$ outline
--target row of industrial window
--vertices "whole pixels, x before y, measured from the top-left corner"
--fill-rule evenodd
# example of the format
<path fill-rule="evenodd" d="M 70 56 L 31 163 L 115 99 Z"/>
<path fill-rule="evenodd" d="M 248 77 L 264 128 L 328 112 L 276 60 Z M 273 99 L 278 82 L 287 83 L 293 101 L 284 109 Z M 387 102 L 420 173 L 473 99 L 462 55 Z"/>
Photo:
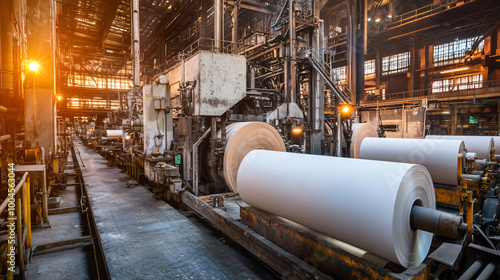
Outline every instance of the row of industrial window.
<path fill-rule="evenodd" d="M 111 89 L 132 89 L 132 79 L 110 77 L 104 78 L 76 73 L 68 79 L 69 86 L 90 88 Z"/>
<path fill-rule="evenodd" d="M 483 74 L 476 74 L 472 75 L 460 77 L 445 79 L 441 80 L 433 81 L 432 86 L 432 93 L 448 92 L 462 90 L 483 88 Z"/>
<path fill-rule="evenodd" d="M 68 98 L 67 101 L 67 108 L 72 109 L 97 109 L 118 110 L 119 108 L 119 104 L 118 100 L 108 100 L 92 98 Z"/>
<path fill-rule="evenodd" d="M 466 51 L 470 50 L 475 41 L 479 38 L 477 37 L 468 38 L 460 40 L 456 40 L 452 42 L 434 46 L 433 51 L 433 58 L 434 66 L 447 65 L 447 64 L 458 63 L 462 62 L 466 54 Z M 481 41 L 477 47 L 477 51 L 481 51 L 484 46 L 484 41 Z"/>
<path fill-rule="evenodd" d="M 462 62 L 467 50 L 470 50 L 472 46 L 478 37 L 474 37 L 472 38 L 458 40 L 448 43 L 434 46 L 433 51 L 433 61 L 435 66 L 443 65 Z M 410 52 L 405 52 L 401 53 L 388 56 L 382 57 L 382 75 L 404 72 L 408 71 L 410 64 L 410 59 L 411 57 Z M 365 79 L 375 78 L 375 59 L 365 61 Z M 341 83 L 346 83 L 346 66 L 344 66 L 333 69 L 333 71 L 337 79 Z M 484 41 L 481 41 L 476 50 L 481 51 L 484 46 Z"/>
<path fill-rule="evenodd" d="M 397 54 L 390 56 L 383 57 L 382 62 L 382 74 L 384 75 L 408 71 L 410 60 L 410 52 L 405 52 L 403 53 Z M 365 61 L 364 67 L 364 71 L 365 79 L 375 78 L 375 59 Z M 334 76 L 339 83 L 346 83 L 347 75 L 346 66 L 333 68 Z"/>

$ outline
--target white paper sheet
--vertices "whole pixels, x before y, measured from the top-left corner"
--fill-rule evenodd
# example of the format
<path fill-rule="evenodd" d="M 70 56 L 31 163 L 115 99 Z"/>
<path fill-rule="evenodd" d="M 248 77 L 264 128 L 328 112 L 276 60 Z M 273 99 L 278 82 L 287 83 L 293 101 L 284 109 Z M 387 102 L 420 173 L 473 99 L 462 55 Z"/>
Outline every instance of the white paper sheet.
<path fill-rule="evenodd" d="M 490 150 L 494 145 L 493 138 L 490 136 L 475 136 L 453 135 L 427 135 L 424 139 L 458 139 L 463 141 L 465 145 L 465 148 L 468 152 L 477 153 L 477 159 L 490 159 Z"/>
<path fill-rule="evenodd" d="M 257 150 L 253 150 L 243 160 L 239 168 L 237 181 L 239 194 L 245 202 L 253 206 L 283 217 L 367 251 L 382 258 L 387 259 L 406 267 L 418 266 L 425 258 L 430 248 L 433 234 L 427 232 L 411 230 L 409 220 L 411 208 L 416 201 L 424 207 L 435 208 L 435 196 L 431 176 L 422 165 L 301 154 Z"/>
<path fill-rule="evenodd" d="M 362 143 L 360 149 L 360 158 L 365 159 L 399 162 L 414 163 L 423 165 L 428 170 L 432 177 L 434 183 L 457 186 L 460 183 L 457 177 L 458 163 L 458 156 L 464 149 L 464 143 L 460 140 L 428 139 L 412 139 L 390 138 L 365 138 Z"/>

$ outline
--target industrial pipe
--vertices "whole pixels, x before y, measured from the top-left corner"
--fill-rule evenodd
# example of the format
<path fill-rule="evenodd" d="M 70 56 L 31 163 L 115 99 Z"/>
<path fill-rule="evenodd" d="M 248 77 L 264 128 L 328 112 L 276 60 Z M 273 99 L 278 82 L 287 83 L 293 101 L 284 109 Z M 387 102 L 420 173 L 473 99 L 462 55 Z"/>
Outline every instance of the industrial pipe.
<path fill-rule="evenodd" d="M 462 219 L 460 216 L 416 205 L 413 205 L 410 216 L 410 225 L 413 230 L 422 230 L 452 239 L 461 239 L 467 230 L 467 224 L 462 223 Z"/>
<path fill-rule="evenodd" d="M 483 261 L 480 259 L 478 259 L 462 274 L 458 280 L 469 280 L 480 270 L 483 265 Z"/>
<path fill-rule="evenodd" d="M 489 279 L 489 278 L 495 270 L 495 264 L 492 262 L 488 264 L 476 279 L 477 280 L 485 280 Z"/>

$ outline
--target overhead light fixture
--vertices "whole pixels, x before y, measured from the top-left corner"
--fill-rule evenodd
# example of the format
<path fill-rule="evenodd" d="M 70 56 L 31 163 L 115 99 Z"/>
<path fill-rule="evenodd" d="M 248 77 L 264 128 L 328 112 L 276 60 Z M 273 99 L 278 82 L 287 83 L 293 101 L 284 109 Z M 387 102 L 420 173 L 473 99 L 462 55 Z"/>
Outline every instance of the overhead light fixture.
<path fill-rule="evenodd" d="M 381 19 L 380 18 L 376 18 L 375 21 L 376 23 L 377 21 L 377 23 L 381 21 Z"/>
<path fill-rule="evenodd" d="M 441 114 L 445 115 L 449 115 L 450 113 L 450 111 L 442 111 Z"/>
<path fill-rule="evenodd" d="M 388 18 L 392 18 L 393 17 L 392 14 L 390 14 L 386 17 Z"/>
<path fill-rule="evenodd" d="M 125 140 L 127 140 L 127 141 L 131 139 L 131 134 L 130 136 L 129 134 L 125 136 Z"/>
<path fill-rule="evenodd" d="M 367 20 L 368 20 L 369 23 L 371 20 L 371 18 L 369 16 Z"/>
<path fill-rule="evenodd" d="M 114 53 L 114 51 L 112 50 L 108 50 L 110 49 L 106 50 L 106 52 L 110 53 Z"/>
<path fill-rule="evenodd" d="M 171 9 L 172 7 L 172 5 L 169 5 L 168 9 Z"/>
<path fill-rule="evenodd" d="M 441 70 L 440 74 L 451 73 L 461 71 L 469 70 L 471 68 L 467 67 L 460 67 L 462 68 L 458 68 L 442 71 Z"/>

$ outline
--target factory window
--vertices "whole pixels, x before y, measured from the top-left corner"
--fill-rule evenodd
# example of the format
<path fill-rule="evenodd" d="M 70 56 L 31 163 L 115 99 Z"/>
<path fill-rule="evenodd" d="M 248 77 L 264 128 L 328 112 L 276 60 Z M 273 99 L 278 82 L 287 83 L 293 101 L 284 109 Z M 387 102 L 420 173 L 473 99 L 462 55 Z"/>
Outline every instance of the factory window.
<path fill-rule="evenodd" d="M 410 53 L 408 52 L 403 52 L 405 53 L 401 53 L 389 56 L 383 57 L 382 62 L 382 74 L 384 75 L 408 71 L 409 66 L 410 62 Z"/>
<path fill-rule="evenodd" d="M 334 80 L 341 84 L 346 84 L 347 78 L 346 66 L 341 66 L 343 67 L 339 67 L 332 69 L 334 76 Z"/>
<path fill-rule="evenodd" d="M 433 81 L 432 86 L 432 92 L 435 93 L 455 91 L 462 90 L 483 88 L 483 74 L 475 74 L 477 75 L 472 75 L 454 78 Z"/>
<path fill-rule="evenodd" d="M 434 46 L 433 53 L 433 58 L 434 66 L 438 66 L 443 65 L 462 62 L 467 50 L 470 50 L 473 44 L 478 37 L 471 38 L 458 40 L 452 42 Z M 484 45 L 484 41 L 481 41 L 476 51 L 482 51 Z"/>
<path fill-rule="evenodd" d="M 373 59 L 371 60 L 365 61 L 364 67 L 364 71 L 365 79 L 375 78 L 375 60 Z"/>
<path fill-rule="evenodd" d="M 109 100 L 100 99 L 96 97 L 97 98 L 68 98 L 67 101 L 67 108 L 72 109 L 95 109 L 114 110 L 118 110 L 119 108 L 118 100 Z"/>

